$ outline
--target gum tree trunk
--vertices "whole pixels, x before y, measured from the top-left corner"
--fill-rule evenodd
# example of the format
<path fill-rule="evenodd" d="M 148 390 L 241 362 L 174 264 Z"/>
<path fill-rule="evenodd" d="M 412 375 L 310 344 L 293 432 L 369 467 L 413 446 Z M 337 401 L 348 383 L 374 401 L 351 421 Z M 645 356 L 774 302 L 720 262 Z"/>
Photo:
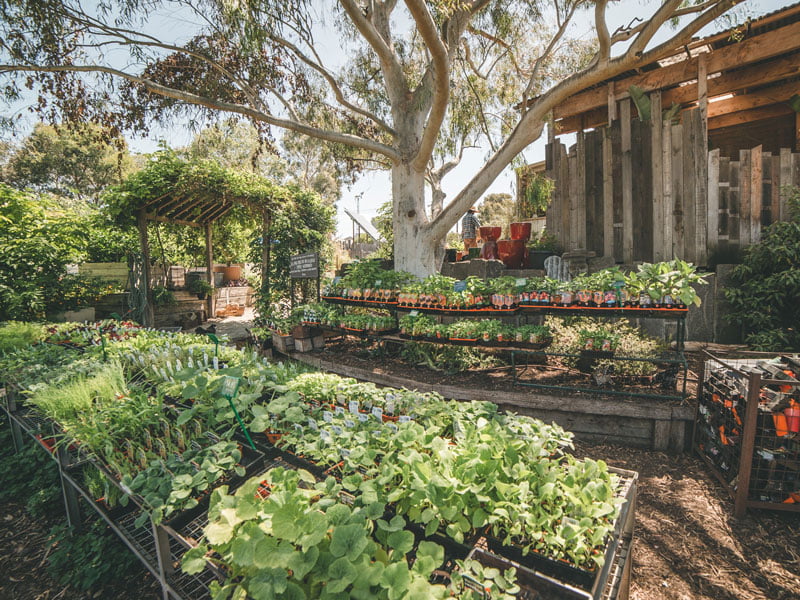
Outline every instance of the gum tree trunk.
<path fill-rule="evenodd" d="M 407 271 L 421 278 L 439 271 L 443 256 L 442 245 L 430 235 L 424 204 L 424 190 L 425 182 L 423 174 L 416 171 L 408 164 L 401 163 L 395 165 L 392 170 L 394 245 L 395 269 Z"/>

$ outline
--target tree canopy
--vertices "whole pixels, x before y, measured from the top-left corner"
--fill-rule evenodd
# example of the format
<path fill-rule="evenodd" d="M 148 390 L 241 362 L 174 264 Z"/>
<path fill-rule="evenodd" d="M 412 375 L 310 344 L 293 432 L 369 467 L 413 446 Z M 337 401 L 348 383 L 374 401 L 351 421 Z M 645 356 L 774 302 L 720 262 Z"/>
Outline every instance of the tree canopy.
<path fill-rule="evenodd" d="M 66 119 L 87 120 L 145 131 L 152 121 L 223 112 L 250 118 L 268 142 L 281 130 L 319 140 L 346 155 L 353 169 L 370 162 L 391 168 L 396 267 L 421 275 L 436 270 L 442 254 L 440 240 L 524 148 L 539 138 L 552 108 L 575 92 L 663 57 L 688 42 L 697 31 L 733 7 L 737 0 L 667 0 L 613 33 L 606 23 L 607 0 L 559 0 L 532 2 L 525 0 L 343 0 L 313 1 L 203 0 L 105 0 L 91 10 L 72 0 L 0 0 L 0 74 L 6 75 L 6 95 L 14 100 L 26 86 L 39 92 L 39 111 Z M 433 218 L 425 210 L 424 185 L 437 159 L 455 155 L 475 130 L 494 131 L 486 162 Z M 596 42 L 590 59 L 575 61 L 576 72 L 564 78 L 554 69 L 573 18 L 581 10 L 593 16 Z M 149 34 L 148 19 L 162 19 L 162 11 L 177 6 L 197 20 L 197 33 L 183 44 Z M 333 59 L 322 38 L 336 35 L 334 50 L 344 63 Z M 459 117 L 459 101 L 466 96 L 474 109 Z M 670 26 L 675 27 L 655 43 L 655 35 Z"/>
<path fill-rule="evenodd" d="M 120 182 L 133 168 L 125 140 L 96 125 L 90 124 L 80 124 L 69 126 L 55 126 L 39 123 L 18 147 L 9 149 L 7 163 L 1 177 L 15 188 L 30 188 L 36 191 L 53 193 L 66 197 L 77 197 L 96 200 L 106 187 Z"/>

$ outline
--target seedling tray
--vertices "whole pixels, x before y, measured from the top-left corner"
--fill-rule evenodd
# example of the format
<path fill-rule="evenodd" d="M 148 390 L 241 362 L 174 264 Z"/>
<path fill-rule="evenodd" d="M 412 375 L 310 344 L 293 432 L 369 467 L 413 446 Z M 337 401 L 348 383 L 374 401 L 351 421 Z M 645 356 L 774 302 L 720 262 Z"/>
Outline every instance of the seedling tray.
<path fill-rule="evenodd" d="M 620 509 L 620 513 L 614 523 L 614 527 L 607 539 L 601 551 L 605 559 L 603 567 L 590 570 L 582 568 L 566 561 L 554 559 L 538 552 L 530 552 L 524 556 L 520 547 L 503 545 L 501 541 L 491 536 L 486 537 L 486 551 L 502 560 L 508 560 L 531 572 L 544 575 L 556 581 L 566 583 L 569 587 L 589 592 L 591 598 L 597 598 L 604 587 L 624 533 L 632 531 L 635 507 L 637 473 L 630 471 L 609 467 L 609 472 L 617 474 L 620 478 L 620 485 L 616 496 L 626 500 Z"/>

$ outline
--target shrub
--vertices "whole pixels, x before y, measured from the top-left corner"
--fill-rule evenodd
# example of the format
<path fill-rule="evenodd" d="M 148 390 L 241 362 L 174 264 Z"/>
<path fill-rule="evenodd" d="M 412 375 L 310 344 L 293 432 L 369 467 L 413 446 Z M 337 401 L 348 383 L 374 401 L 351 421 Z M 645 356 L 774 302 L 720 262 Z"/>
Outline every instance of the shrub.
<path fill-rule="evenodd" d="M 800 322 L 800 304 L 797 300 L 800 295 L 800 188 L 793 188 L 790 192 L 788 221 L 774 223 L 764 230 L 761 241 L 748 247 L 744 253 L 743 262 L 733 270 L 731 284 L 725 291 L 725 295 L 732 309 L 725 319 L 742 327 L 746 342 L 759 350 L 772 351 L 789 349 L 800 350 L 800 332 L 797 327 Z"/>

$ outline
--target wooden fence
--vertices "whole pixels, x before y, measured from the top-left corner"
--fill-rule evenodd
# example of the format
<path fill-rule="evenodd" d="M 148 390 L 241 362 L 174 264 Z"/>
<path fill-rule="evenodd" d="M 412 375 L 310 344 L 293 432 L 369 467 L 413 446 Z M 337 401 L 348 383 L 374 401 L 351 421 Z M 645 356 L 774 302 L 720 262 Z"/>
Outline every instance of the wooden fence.
<path fill-rule="evenodd" d="M 612 256 L 616 262 L 657 261 L 678 257 L 705 266 L 711 251 L 724 245 L 743 246 L 759 241 L 763 227 L 787 217 L 788 186 L 800 186 L 800 155 L 783 148 L 777 156 L 762 151 L 760 146 L 740 152 L 739 157 L 721 157 L 719 150 L 707 151 L 707 135 L 704 117 L 700 109 L 683 111 L 680 123 L 663 122 L 651 123 L 631 118 L 630 100 L 620 101 L 620 117 L 609 126 L 586 132 L 578 132 L 576 144 L 569 149 L 556 139 L 546 147 L 546 175 L 556 182 L 552 202 L 547 214 L 547 229 L 559 239 L 567 250 L 589 250 L 600 256 Z M 662 114 L 658 95 L 653 95 L 652 115 Z"/>

